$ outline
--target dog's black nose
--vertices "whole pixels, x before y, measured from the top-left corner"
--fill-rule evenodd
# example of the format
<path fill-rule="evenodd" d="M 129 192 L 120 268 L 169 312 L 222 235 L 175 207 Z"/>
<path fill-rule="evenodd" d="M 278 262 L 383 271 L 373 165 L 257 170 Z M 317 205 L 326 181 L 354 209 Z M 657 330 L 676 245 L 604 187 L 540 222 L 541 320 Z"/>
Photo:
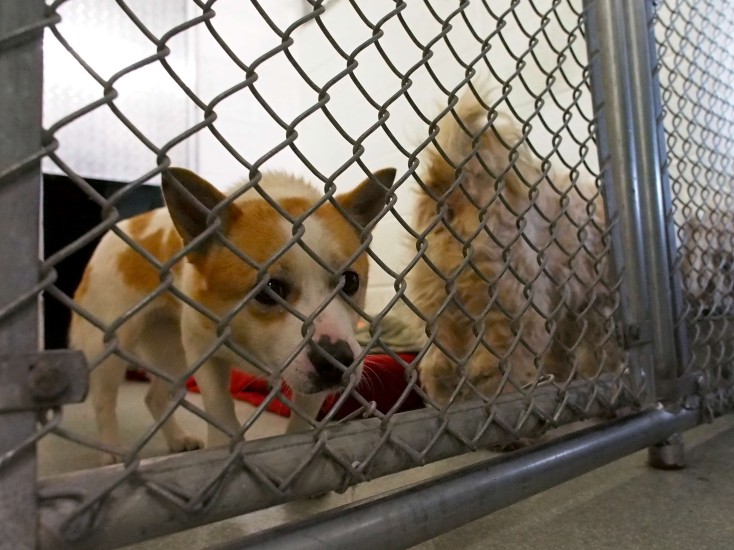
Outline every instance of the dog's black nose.
<path fill-rule="evenodd" d="M 328 385 L 336 385 L 340 383 L 346 368 L 349 367 L 354 360 L 354 355 L 348 343 L 343 340 L 339 340 L 332 342 L 327 336 L 323 336 L 315 343 L 309 341 L 308 357 L 321 381 Z"/>

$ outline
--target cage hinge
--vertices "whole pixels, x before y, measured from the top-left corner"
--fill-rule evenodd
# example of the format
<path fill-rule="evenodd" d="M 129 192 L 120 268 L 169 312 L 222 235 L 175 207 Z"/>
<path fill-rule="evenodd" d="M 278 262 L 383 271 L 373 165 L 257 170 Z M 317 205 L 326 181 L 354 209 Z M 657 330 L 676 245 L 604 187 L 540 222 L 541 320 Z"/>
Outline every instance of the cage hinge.
<path fill-rule="evenodd" d="M 84 355 L 80 351 L 66 350 L 51 350 L 32 354 L 12 355 L 0 355 L 0 412 L 23 411 L 34 410 L 84 401 L 87 393 L 89 373 Z M 17 371 L 25 371 L 25 376 L 17 376 Z"/>
<path fill-rule="evenodd" d="M 642 322 L 619 324 L 617 328 L 618 332 L 618 336 L 624 348 L 627 349 L 637 346 L 648 344 L 652 342 L 652 329 L 650 321 L 642 321 Z"/>

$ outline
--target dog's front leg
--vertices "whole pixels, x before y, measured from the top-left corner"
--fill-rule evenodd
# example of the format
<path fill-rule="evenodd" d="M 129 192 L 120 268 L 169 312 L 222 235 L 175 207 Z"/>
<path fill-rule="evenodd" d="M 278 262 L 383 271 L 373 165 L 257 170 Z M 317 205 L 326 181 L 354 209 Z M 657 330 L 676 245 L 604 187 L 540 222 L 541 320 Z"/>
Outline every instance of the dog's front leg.
<path fill-rule="evenodd" d="M 235 433 L 240 429 L 240 425 L 236 417 L 233 399 L 229 393 L 230 375 L 231 369 L 227 362 L 212 358 L 205 362 L 194 375 L 200 390 L 204 404 L 204 409 L 209 417 L 231 433 Z M 213 423 L 207 423 L 207 448 L 226 445 L 230 442 L 231 436 L 218 429 Z"/>
<path fill-rule="evenodd" d="M 293 391 L 293 402 L 298 412 L 292 410 L 286 428 L 286 433 L 290 434 L 305 431 L 312 428 L 311 423 L 306 419 L 315 420 L 327 395 L 323 393 L 313 394 L 302 394 Z"/>

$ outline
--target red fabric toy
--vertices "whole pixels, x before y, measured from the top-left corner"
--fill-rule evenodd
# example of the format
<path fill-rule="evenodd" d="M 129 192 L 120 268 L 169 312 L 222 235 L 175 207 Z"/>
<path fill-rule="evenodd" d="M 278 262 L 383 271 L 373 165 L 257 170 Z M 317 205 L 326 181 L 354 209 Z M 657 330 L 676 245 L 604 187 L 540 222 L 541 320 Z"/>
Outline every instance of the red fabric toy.
<path fill-rule="evenodd" d="M 385 413 L 393 407 L 407 387 L 402 365 L 390 356 L 385 354 L 365 356 L 363 377 L 356 389 L 366 401 L 375 401 L 377 411 Z M 234 398 L 259 406 L 270 392 L 267 381 L 237 369 L 232 369 L 230 384 L 230 390 Z M 357 410 L 360 406 L 359 402 L 350 395 L 333 417 L 335 421 L 341 419 Z M 423 407 L 423 401 L 415 391 L 411 390 L 409 394 L 400 406 L 399 411 L 412 410 Z M 274 399 L 268 404 L 267 411 L 284 416 L 290 416 L 290 408 L 278 399 Z M 322 408 L 320 417 L 330 411 L 339 398 L 338 393 L 328 396 Z M 192 376 L 187 382 L 187 387 L 190 391 L 199 392 L 198 386 Z M 404 361 L 409 363 L 415 358 L 415 354 L 396 354 Z M 284 383 L 281 392 L 289 398 L 292 394 L 290 389 Z"/>

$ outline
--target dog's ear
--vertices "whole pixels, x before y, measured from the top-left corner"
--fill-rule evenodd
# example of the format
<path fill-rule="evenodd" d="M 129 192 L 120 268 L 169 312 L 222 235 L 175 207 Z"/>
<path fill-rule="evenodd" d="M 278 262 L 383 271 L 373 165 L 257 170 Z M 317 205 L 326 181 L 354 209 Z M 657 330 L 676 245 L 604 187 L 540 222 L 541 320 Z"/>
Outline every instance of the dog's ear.
<path fill-rule="evenodd" d="M 225 195 L 208 182 L 193 172 L 182 168 L 171 168 L 162 174 L 162 189 L 164 198 L 175 227 L 186 245 L 207 229 L 207 219 L 214 208 L 225 199 Z M 219 218 L 222 223 L 222 230 L 225 234 L 231 224 L 241 213 L 238 207 L 233 204 L 229 204 L 219 212 Z"/>
<path fill-rule="evenodd" d="M 364 227 L 370 223 L 382 210 L 386 204 L 385 199 L 388 191 L 395 179 L 396 169 L 388 168 L 376 172 L 366 179 L 350 192 L 336 196 L 336 200 L 353 221 Z"/>

